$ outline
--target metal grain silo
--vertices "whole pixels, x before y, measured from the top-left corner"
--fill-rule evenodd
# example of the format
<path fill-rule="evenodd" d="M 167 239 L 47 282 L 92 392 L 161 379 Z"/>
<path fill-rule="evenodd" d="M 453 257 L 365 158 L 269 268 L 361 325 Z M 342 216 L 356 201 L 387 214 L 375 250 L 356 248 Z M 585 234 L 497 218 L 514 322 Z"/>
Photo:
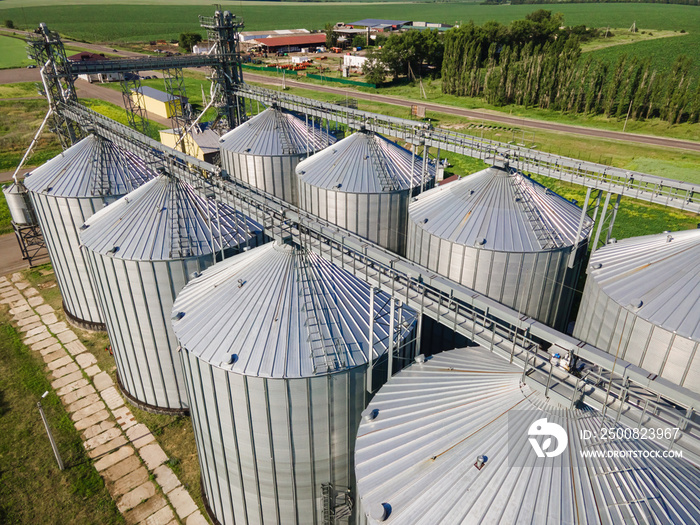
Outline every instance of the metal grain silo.
<path fill-rule="evenodd" d="M 68 319 L 79 327 L 96 330 L 104 330 L 104 322 L 88 275 L 86 262 L 79 246 L 79 229 L 89 217 L 120 197 L 135 189 L 155 175 L 145 165 L 142 160 L 103 139 L 90 135 L 32 172 L 24 180 L 42 231 L 63 299 L 63 307 Z"/>
<path fill-rule="evenodd" d="M 585 217 L 580 238 L 576 238 L 582 212 L 580 208 L 515 170 L 494 166 L 420 195 L 409 207 L 408 245 L 407 254 L 408 258 L 529 316 L 560 329 L 566 328 L 581 264 L 585 254 L 592 221 Z"/>
<path fill-rule="evenodd" d="M 332 513 L 339 524 L 353 519 L 354 481 L 353 467 L 354 435 L 367 399 L 368 359 L 372 355 L 373 381 L 377 388 L 386 380 L 387 351 L 391 338 L 405 356 L 411 349 L 416 314 L 407 308 L 393 311 L 388 295 L 379 292 L 372 302 L 368 285 L 317 256 L 289 245 L 268 244 L 214 265 L 182 290 L 173 307 L 173 326 L 179 340 L 206 501 L 211 517 L 220 523 L 274 523 L 315 524 L 328 523 Z M 401 321 L 390 339 L 389 319 L 392 313 Z M 369 345 L 369 311 L 374 312 L 372 351 Z"/>
<path fill-rule="evenodd" d="M 425 177 L 423 177 L 423 159 L 379 135 L 368 131 L 359 131 L 299 164 L 296 169 L 299 179 L 300 207 L 307 211 L 402 255 L 405 251 L 407 214 L 409 201 L 412 195 L 432 186 L 434 182 L 435 169 L 432 163 L 425 163 Z"/>
<path fill-rule="evenodd" d="M 297 183 L 295 168 L 300 161 L 335 142 L 335 138 L 319 127 L 310 125 L 293 114 L 277 107 L 271 107 L 221 137 L 220 144 L 222 166 L 230 176 L 240 179 L 291 204 L 298 205 Z"/>
<path fill-rule="evenodd" d="M 592 254 L 587 270 L 588 276 L 574 330 L 575 336 L 607 352 L 681 386 L 700 393 L 700 264 L 700 229 L 625 239 L 603 247 Z"/>
<path fill-rule="evenodd" d="M 35 225 L 37 221 L 29 195 L 25 187 L 22 182 L 15 182 L 3 188 L 3 193 L 6 200 L 12 221 L 19 226 Z"/>
<path fill-rule="evenodd" d="M 588 407 L 570 409 L 559 405 L 521 382 L 522 369 L 480 347 L 448 351 L 406 368 L 388 380 L 369 404 L 357 433 L 355 465 L 360 506 L 368 524 L 423 525 L 518 524 L 542 524 L 695 523 L 700 515 L 700 477 L 696 466 L 683 458 L 663 456 L 666 448 L 622 425 Z M 602 429 L 611 435 L 631 436 L 613 440 L 598 439 Z M 543 450 L 555 455 L 539 458 L 531 439 Z M 582 452 L 590 453 L 594 459 L 581 457 Z"/>
<path fill-rule="evenodd" d="M 262 239 L 262 228 L 229 207 L 199 197 L 188 184 L 162 174 L 91 217 L 81 230 L 81 238 L 96 292 L 104 315 L 117 367 L 118 379 L 121 389 L 134 404 L 154 412 L 184 412 L 187 406 L 185 389 L 176 341 L 170 322 L 173 300 L 194 273 L 202 271 L 224 255 L 236 253 L 246 246 L 256 246 Z"/>

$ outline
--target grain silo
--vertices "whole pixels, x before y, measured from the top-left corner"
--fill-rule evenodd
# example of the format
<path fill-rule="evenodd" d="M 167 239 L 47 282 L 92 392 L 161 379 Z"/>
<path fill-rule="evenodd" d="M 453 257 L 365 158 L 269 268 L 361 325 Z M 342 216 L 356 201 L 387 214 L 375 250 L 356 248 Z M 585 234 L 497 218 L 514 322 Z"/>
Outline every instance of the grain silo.
<path fill-rule="evenodd" d="M 587 270 L 588 276 L 574 330 L 575 336 L 607 352 L 676 384 L 700 393 L 700 264 L 700 230 L 696 229 L 627 239 L 603 246 L 592 254 Z"/>
<path fill-rule="evenodd" d="M 221 164 L 228 174 L 294 205 L 298 205 L 298 188 L 295 171 L 296 165 L 302 160 L 333 143 L 336 139 L 318 126 L 314 126 L 294 114 L 274 106 L 269 108 L 222 136 L 220 140 Z"/>
<path fill-rule="evenodd" d="M 352 135 L 299 164 L 296 169 L 299 179 L 299 191 L 300 207 L 308 212 L 357 234 L 401 255 L 405 253 L 407 212 L 411 196 L 434 185 L 435 170 L 433 163 L 423 162 L 422 158 L 415 156 L 409 151 L 375 133 L 363 130 Z"/>
<path fill-rule="evenodd" d="M 348 523 L 355 513 L 353 464 L 354 436 L 367 399 L 368 361 L 370 354 L 373 366 L 372 382 L 377 389 L 386 379 L 388 345 L 394 340 L 403 355 L 410 354 L 416 314 L 407 308 L 392 310 L 389 296 L 379 292 L 372 301 L 370 287 L 347 272 L 302 249 L 283 244 L 269 244 L 217 264 L 186 286 L 177 298 L 173 311 L 173 325 L 179 341 L 203 482 L 203 492 L 211 517 L 220 523 L 328 523 L 332 512 L 339 523 Z M 372 352 L 369 346 L 370 310 L 374 313 Z M 392 337 L 389 320 L 392 312 L 399 321 Z"/>
<path fill-rule="evenodd" d="M 23 181 L 28 191 L 43 234 L 62 297 L 64 310 L 68 319 L 82 328 L 104 330 L 104 322 L 88 275 L 86 262 L 80 249 L 79 229 L 90 216 L 117 199 L 135 189 L 155 175 L 145 165 L 142 160 L 101 138 L 90 135 L 32 172 Z"/>
<path fill-rule="evenodd" d="M 19 226 L 23 226 L 36 225 L 37 222 L 33 207 L 28 193 L 22 182 L 14 181 L 13 183 L 3 188 L 3 193 L 6 200 L 12 221 Z"/>
<path fill-rule="evenodd" d="M 200 272 L 225 255 L 232 255 L 247 246 L 256 246 L 262 239 L 262 228 L 229 207 L 201 197 L 186 183 L 165 175 L 160 175 L 90 218 L 84 225 L 80 236 L 95 288 L 105 319 L 117 367 L 119 385 L 132 403 L 154 412 L 182 412 L 186 410 L 186 395 L 175 335 L 172 331 L 170 317 L 174 299 L 195 272 Z"/>
<path fill-rule="evenodd" d="M 667 447 L 641 437 L 592 408 L 564 408 L 521 382 L 522 370 L 482 348 L 452 350 L 415 363 L 392 377 L 378 392 L 367 409 L 358 430 L 355 459 L 359 504 L 368 524 L 424 525 L 449 525 L 483 523 L 513 524 L 520 523 L 544 524 L 695 523 L 700 515 L 700 477 L 696 466 L 681 458 L 663 456 Z M 631 436 L 612 440 L 598 439 L 604 429 L 607 435 Z M 582 457 L 581 452 L 591 453 L 594 459 Z"/>
<path fill-rule="evenodd" d="M 422 194 L 409 207 L 408 245 L 407 258 L 525 314 L 560 329 L 566 328 L 580 267 L 586 254 L 587 241 L 593 222 L 585 216 L 580 237 L 576 238 L 582 212 L 580 208 L 515 170 L 493 166 L 482 171 Z"/>

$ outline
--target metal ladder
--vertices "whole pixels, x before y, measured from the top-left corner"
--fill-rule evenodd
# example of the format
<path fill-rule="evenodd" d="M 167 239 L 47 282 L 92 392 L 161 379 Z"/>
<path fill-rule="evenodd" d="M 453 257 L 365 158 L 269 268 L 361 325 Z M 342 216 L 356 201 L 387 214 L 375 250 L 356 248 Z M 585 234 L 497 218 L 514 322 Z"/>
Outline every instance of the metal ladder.
<path fill-rule="evenodd" d="M 109 146 L 103 138 L 97 137 L 93 158 L 93 175 L 91 193 L 94 195 L 107 196 L 111 194 L 110 172 L 113 172 L 112 157 Z"/>
<path fill-rule="evenodd" d="M 385 162 L 383 160 L 383 154 L 376 140 L 378 140 L 374 134 L 370 133 L 368 135 L 368 143 L 370 151 L 369 157 L 381 183 L 383 191 L 395 191 L 401 188 L 398 182 L 387 169 Z"/>
<path fill-rule="evenodd" d="M 513 187 L 516 198 L 516 201 L 520 203 L 528 219 L 532 225 L 537 239 L 543 248 L 553 248 L 563 246 L 563 241 L 555 229 L 549 226 L 542 216 L 539 210 L 532 200 L 528 192 L 523 189 L 523 185 L 522 178 L 518 176 L 512 176 L 510 181 Z"/>
<path fill-rule="evenodd" d="M 308 336 L 307 340 L 311 347 L 310 356 L 312 360 L 314 373 L 320 373 L 337 370 L 345 366 L 343 357 L 344 343 L 338 338 L 333 337 L 333 333 L 338 331 L 333 329 L 334 322 L 329 315 L 324 315 L 317 304 L 317 297 L 325 295 L 325 291 L 314 275 L 313 269 L 308 265 L 308 256 L 302 253 L 297 256 L 299 260 L 299 270 L 297 279 L 301 304 L 306 315 L 305 325 L 307 329 Z M 329 337 L 324 337 L 322 323 L 326 325 L 329 333 Z M 329 307 L 332 302 L 326 302 Z"/>
<path fill-rule="evenodd" d="M 179 193 L 181 190 L 176 179 L 169 180 L 170 187 L 167 212 L 170 212 L 171 224 L 171 244 L 170 257 L 186 257 L 191 254 L 190 237 L 190 223 L 189 218 L 184 215 L 188 212 L 182 209 L 179 202 Z"/>
<path fill-rule="evenodd" d="M 277 129 L 279 130 L 279 138 L 282 145 L 283 154 L 292 155 L 298 153 L 298 149 L 293 144 L 291 138 L 291 132 L 289 128 L 289 123 L 285 114 L 281 110 L 277 109 L 276 110 Z"/>

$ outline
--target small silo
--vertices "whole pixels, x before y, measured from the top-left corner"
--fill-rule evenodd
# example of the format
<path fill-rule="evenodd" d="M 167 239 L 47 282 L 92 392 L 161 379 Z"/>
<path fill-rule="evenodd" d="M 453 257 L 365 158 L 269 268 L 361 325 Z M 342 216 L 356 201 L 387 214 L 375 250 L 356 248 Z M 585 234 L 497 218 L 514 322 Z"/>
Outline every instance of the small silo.
<path fill-rule="evenodd" d="M 22 182 L 15 182 L 3 188 L 3 193 L 6 200 L 12 221 L 19 226 L 26 226 L 37 225 L 36 216 L 28 193 Z"/>
<path fill-rule="evenodd" d="M 90 216 L 120 197 L 134 190 L 155 175 L 145 165 L 142 160 L 101 138 L 90 135 L 32 172 L 24 179 L 24 184 L 29 193 L 46 245 L 63 299 L 63 306 L 68 320 L 82 328 L 104 330 L 104 322 L 87 271 L 87 265 L 79 246 L 79 229 Z"/>
<path fill-rule="evenodd" d="M 203 491 L 210 515 L 219 523 L 288 523 L 292 524 L 330 523 L 329 513 L 334 513 L 338 523 L 354 523 L 355 501 L 353 464 L 354 438 L 367 397 L 370 303 L 374 312 L 373 383 L 377 389 L 386 379 L 391 313 L 389 296 L 378 292 L 372 304 L 369 286 L 349 273 L 298 247 L 270 243 L 215 265 L 183 289 L 173 308 L 173 325 L 179 341 L 203 483 Z M 411 352 L 416 313 L 404 307 L 393 312 L 398 323 L 393 339 L 404 356 Z"/>
<path fill-rule="evenodd" d="M 223 255 L 231 255 L 247 247 L 253 247 L 262 241 L 262 227 L 228 207 L 200 197 L 188 184 L 166 175 L 160 175 L 90 218 L 83 227 L 80 236 L 98 299 L 104 315 L 116 363 L 120 388 L 134 404 L 153 412 L 185 412 L 187 406 L 185 389 L 176 341 L 170 322 L 173 300 L 195 272 L 201 272 Z"/>
<path fill-rule="evenodd" d="M 335 138 L 317 126 L 313 126 L 293 114 L 278 107 L 272 106 L 224 135 L 220 138 L 221 164 L 228 174 L 294 205 L 298 205 L 298 189 L 295 168 L 300 161 L 335 142 Z"/>
<path fill-rule="evenodd" d="M 394 525 L 549 524 L 696 523 L 700 513 L 700 478 L 697 467 L 683 458 L 663 456 L 667 447 L 650 440 L 588 407 L 569 409 L 558 404 L 521 382 L 522 370 L 481 347 L 448 351 L 409 366 L 391 378 L 368 405 L 357 434 L 355 462 L 359 502 L 368 525 Z M 603 433 L 619 437 L 613 440 L 600 437 Z"/>
<path fill-rule="evenodd" d="M 607 352 L 676 384 L 700 393 L 700 265 L 700 229 L 625 239 L 605 246 L 595 251 L 590 258 L 586 283 L 573 335 Z"/>
<path fill-rule="evenodd" d="M 409 207 L 408 245 L 407 258 L 525 314 L 560 329 L 566 328 L 582 260 L 586 254 L 587 241 L 593 222 L 586 216 L 580 238 L 576 237 L 582 209 L 515 170 L 494 166 L 484 170 L 420 195 Z"/>
<path fill-rule="evenodd" d="M 424 163 L 422 158 L 415 156 L 409 151 L 375 133 L 363 130 L 355 133 L 298 165 L 296 170 L 299 178 L 299 189 L 300 207 L 310 213 L 357 234 L 401 255 L 405 253 L 407 212 L 411 196 L 434 185 L 435 168 L 433 163 L 425 162 L 425 176 L 423 176 Z"/>

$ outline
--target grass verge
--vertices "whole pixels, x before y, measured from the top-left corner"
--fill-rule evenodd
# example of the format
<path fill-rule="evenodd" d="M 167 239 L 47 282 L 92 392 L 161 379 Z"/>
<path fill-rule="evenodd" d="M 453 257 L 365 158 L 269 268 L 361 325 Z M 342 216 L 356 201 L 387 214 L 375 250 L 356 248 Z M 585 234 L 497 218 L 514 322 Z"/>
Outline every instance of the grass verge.
<path fill-rule="evenodd" d="M 0 319 L 0 523 L 103 524 L 125 523 L 83 447 L 81 438 L 57 396 L 53 392 L 41 401 L 66 468 L 63 472 L 59 471 L 37 409 L 36 403 L 44 392 L 51 389 L 41 359 L 23 344 L 20 335 L 12 326 L 4 307 Z"/>

